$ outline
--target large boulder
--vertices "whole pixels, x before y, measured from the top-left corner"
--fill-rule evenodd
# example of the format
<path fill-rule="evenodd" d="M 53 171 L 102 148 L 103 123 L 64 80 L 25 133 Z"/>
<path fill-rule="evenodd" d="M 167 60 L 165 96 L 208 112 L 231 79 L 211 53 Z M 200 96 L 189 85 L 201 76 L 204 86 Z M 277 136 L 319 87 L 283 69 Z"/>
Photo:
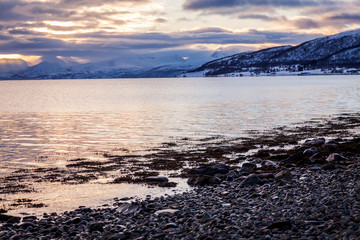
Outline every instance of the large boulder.
<path fill-rule="evenodd" d="M 333 153 L 331 154 L 327 157 L 326 161 L 330 163 L 334 163 L 343 161 L 347 161 L 349 159 L 345 157 L 340 154 L 336 153 Z"/>
<path fill-rule="evenodd" d="M 230 167 L 224 164 L 216 164 L 218 165 L 204 167 L 200 167 L 198 168 L 192 169 L 190 173 L 195 174 L 199 174 L 208 175 L 212 176 L 216 174 L 226 174 L 229 172 L 230 168 Z"/>
<path fill-rule="evenodd" d="M 262 182 L 260 178 L 255 174 L 252 174 L 247 177 L 241 182 L 240 187 L 255 186 L 253 185 L 261 184 Z"/>
<path fill-rule="evenodd" d="M 325 138 L 318 138 L 316 139 L 308 140 L 307 139 L 303 145 L 304 147 L 308 147 L 308 146 L 312 147 L 316 146 L 320 146 L 326 143 L 324 142 L 326 141 Z"/>
<path fill-rule="evenodd" d="M 198 186 L 213 185 L 221 183 L 221 179 L 217 177 L 213 176 L 205 175 L 194 175 L 189 178 L 187 182 L 189 185 Z"/>

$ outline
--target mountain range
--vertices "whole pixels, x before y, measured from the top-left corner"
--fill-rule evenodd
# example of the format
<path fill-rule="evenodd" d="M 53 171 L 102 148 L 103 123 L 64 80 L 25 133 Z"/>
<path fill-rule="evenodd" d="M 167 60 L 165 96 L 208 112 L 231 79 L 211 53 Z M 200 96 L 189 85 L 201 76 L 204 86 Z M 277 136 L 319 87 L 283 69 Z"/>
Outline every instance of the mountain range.
<path fill-rule="evenodd" d="M 147 78 L 185 76 L 214 76 L 254 71 L 260 72 L 261 71 L 265 72 L 274 71 L 274 69 L 294 69 L 294 65 L 297 69 L 326 69 L 343 67 L 352 68 L 360 68 L 360 29 L 349 31 L 330 36 L 323 37 L 308 41 L 296 46 L 282 46 L 265 49 L 257 51 L 238 53 L 233 55 L 229 52 L 223 51 L 218 51 L 212 54 L 187 53 L 185 58 L 182 53 L 171 53 L 171 52 L 139 54 L 131 54 L 104 61 L 92 63 L 81 63 L 59 59 L 52 62 L 42 62 L 33 66 L 29 66 L 25 61 L 18 59 L 0 59 L 0 79 L 12 80 L 13 79 L 74 79 L 109 78 Z"/>
<path fill-rule="evenodd" d="M 251 70 L 261 71 L 265 72 L 275 68 L 289 69 L 297 66 L 302 69 L 323 69 L 340 68 L 344 67 L 349 68 L 360 68 L 360 29 L 349 31 L 330 36 L 323 37 L 308 41 L 296 46 L 285 46 L 275 47 L 253 52 L 245 52 L 221 58 L 208 62 L 197 68 L 187 73 L 200 73 L 204 76 L 213 76 L 232 73 L 238 73 Z"/>
<path fill-rule="evenodd" d="M 86 63 L 82 64 L 68 59 L 57 59 L 50 61 L 45 61 L 33 66 L 29 66 L 25 61 L 18 59 L 4 59 L 0 60 L 0 79 L 7 80 L 38 79 L 88 79 L 111 78 L 139 78 L 174 77 L 179 74 L 188 70 L 198 67 L 206 61 L 212 60 L 229 55 L 229 52 L 220 50 L 213 53 L 206 52 L 196 53 L 183 51 L 179 52 L 162 52 L 142 54 L 129 54 L 105 61 Z"/>

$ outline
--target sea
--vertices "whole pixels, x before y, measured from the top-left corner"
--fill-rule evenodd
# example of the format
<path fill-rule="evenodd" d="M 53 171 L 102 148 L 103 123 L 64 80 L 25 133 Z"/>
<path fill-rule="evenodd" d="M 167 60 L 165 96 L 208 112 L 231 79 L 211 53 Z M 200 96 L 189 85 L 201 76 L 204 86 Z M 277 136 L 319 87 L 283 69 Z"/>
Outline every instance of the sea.
<path fill-rule="evenodd" d="M 214 78 L 100 79 L 60 80 L 42 80 L 0 81 L 0 178 L 11 176 L 14 171 L 41 168 L 62 168 L 73 158 L 83 158 L 95 160 L 106 154 L 142 153 L 167 143 L 175 143 L 183 139 L 190 139 L 192 145 L 204 138 L 218 137 L 230 139 L 247 135 L 249 131 L 258 131 L 296 124 L 316 118 L 328 118 L 338 114 L 360 112 L 360 76 L 344 75 L 322 75 L 320 76 L 306 76 Z M 56 185 L 49 183 L 36 187 L 36 192 L 20 195 L 14 194 L 0 195 L 0 206 L 2 200 L 31 198 L 45 203 L 47 207 L 40 211 L 62 211 L 82 205 L 96 206 L 110 202 L 115 197 L 172 194 L 174 190 L 156 190 L 142 186 L 127 184 L 114 184 L 110 185 L 97 183 L 76 185 Z M 15 213 L 38 214 L 40 209 L 17 209 Z M 182 186 L 185 191 L 189 187 L 183 182 Z"/>

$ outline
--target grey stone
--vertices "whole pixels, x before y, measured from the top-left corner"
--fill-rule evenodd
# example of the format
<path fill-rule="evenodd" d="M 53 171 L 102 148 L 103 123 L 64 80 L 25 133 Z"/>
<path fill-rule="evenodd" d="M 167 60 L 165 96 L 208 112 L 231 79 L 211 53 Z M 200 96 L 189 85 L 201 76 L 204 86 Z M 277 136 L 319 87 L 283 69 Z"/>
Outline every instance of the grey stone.
<path fill-rule="evenodd" d="M 124 203 L 120 205 L 117 209 L 117 211 L 121 213 L 122 214 L 126 215 L 135 213 L 136 212 L 140 211 L 141 207 L 139 204 L 133 203 Z"/>
<path fill-rule="evenodd" d="M 257 166 L 255 163 L 245 162 L 242 164 L 242 168 L 254 169 L 258 167 Z"/>
<path fill-rule="evenodd" d="M 316 147 L 312 147 L 310 148 L 305 150 L 303 153 L 305 156 L 313 155 L 317 153 L 318 153 L 318 151 Z"/>
<path fill-rule="evenodd" d="M 209 185 L 213 185 L 221 183 L 221 179 L 217 177 L 213 176 L 205 175 L 197 175 L 189 177 L 189 178 L 187 182 L 189 185 L 202 186 Z"/>
<path fill-rule="evenodd" d="M 194 169 L 191 170 L 192 175 L 193 174 L 197 174 L 210 175 L 212 176 L 216 174 L 226 174 L 229 172 L 230 168 L 230 167 L 224 164 L 218 164 L 213 166 L 207 167 L 201 167 Z"/>
<path fill-rule="evenodd" d="M 310 140 L 306 140 L 304 144 L 306 146 L 320 146 L 324 144 L 325 144 L 325 138 L 318 138 L 316 139 Z"/>
<path fill-rule="evenodd" d="M 94 222 L 96 223 L 91 223 L 88 228 L 89 232 L 92 232 L 97 231 L 102 232 L 103 230 L 103 228 L 104 224 L 100 222 Z"/>
<path fill-rule="evenodd" d="M 154 213 L 154 214 L 158 216 L 159 215 L 172 215 L 180 212 L 180 210 L 176 209 L 162 209 L 164 210 L 159 210 Z"/>
<path fill-rule="evenodd" d="M 255 174 L 252 174 L 247 177 L 241 182 L 240 187 L 244 187 L 251 186 L 262 183 L 262 182 L 259 177 Z"/>
<path fill-rule="evenodd" d="M 349 159 L 337 153 L 333 153 L 329 155 L 326 160 L 328 162 L 333 162 L 346 161 Z"/>
<path fill-rule="evenodd" d="M 293 176 L 292 176 L 291 172 L 287 170 L 284 170 L 280 172 L 275 175 L 275 179 L 278 180 L 291 180 Z"/>

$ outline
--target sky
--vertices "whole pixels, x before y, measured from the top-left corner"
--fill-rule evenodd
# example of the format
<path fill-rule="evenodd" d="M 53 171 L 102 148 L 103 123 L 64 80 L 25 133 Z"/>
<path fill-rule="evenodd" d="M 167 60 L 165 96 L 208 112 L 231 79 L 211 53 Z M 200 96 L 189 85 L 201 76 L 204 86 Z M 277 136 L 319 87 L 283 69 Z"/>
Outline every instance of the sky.
<path fill-rule="evenodd" d="M 251 51 L 281 45 L 295 45 L 322 36 L 360 28 L 360 5 L 358 0 L 206 0 L 49 0 L 0 0 L 0 58 L 15 59 L 22 59 L 33 65 L 42 61 L 49 61 L 60 59 L 82 63 L 98 61 L 141 53 L 175 53 L 187 58 L 197 53 L 211 53 L 215 51 L 235 52 Z"/>

